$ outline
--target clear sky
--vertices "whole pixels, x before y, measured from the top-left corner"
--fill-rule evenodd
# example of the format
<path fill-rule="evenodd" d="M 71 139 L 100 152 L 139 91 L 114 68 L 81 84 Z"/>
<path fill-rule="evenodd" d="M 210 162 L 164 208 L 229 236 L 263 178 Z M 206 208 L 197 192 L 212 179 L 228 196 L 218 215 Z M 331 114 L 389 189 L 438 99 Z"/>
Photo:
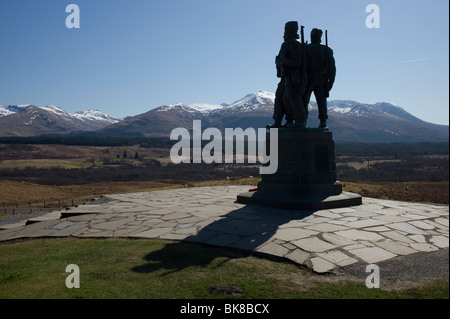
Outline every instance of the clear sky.
<path fill-rule="evenodd" d="M 90 109 L 97 109 L 117 117 L 136 115 L 165 104 L 176 103 L 231 103 L 247 94 L 263 90 L 275 93 L 277 82 L 274 59 L 281 45 L 285 22 L 295 20 L 305 27 L 305 35 L 308 41 L 310 30 L 315 27 L 328 30 L 329 44 L 334 51 L 337 68 L 337 78 L 329 99 L 348 99 L 365 103 L 392 102 L 425 121 L 449 125 L 449 2 L 445 0 L 308 0 L 66 0 L 0 0 L 0 105 L 31 104 L 42 106 L 54 104 L 69 112 Z M 66 28 L 66 6 L 73 3 L 80 7 L 80 28 Z M 380 10 L 380 27 L 368 29 L 366 23 L 368 4 L 377 4 Z"/>

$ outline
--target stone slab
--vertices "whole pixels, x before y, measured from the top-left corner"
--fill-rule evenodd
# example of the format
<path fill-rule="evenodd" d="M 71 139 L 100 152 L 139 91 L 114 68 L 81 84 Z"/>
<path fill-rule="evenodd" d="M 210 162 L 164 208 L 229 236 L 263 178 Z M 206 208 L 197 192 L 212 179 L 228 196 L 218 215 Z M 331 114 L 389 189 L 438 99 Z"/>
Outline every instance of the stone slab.
<path fill-rule="evenodd" d="M 357 263 L 359 261 L 356 259 L 351 257 L 340 251 L 334 250 L 336 251 L 331 251 L 327 252 L 319 253 L 316 255 L 330 262 L 339 266 L 346 266 Z"/>
<path fill-rule="evenodd" d="M 336 265 L 330 262 L 319 257 L 313 257 L 315 258 L 311 258 L 312 270 L 318 273 L 324 273 L 329 272 L 335 268 L 337 266 Z"/>
<path fill-rule="evenodd" d="M 375 243 L 378 246 L 397 255 L 406 255 L 418 252 L 405 244 L 398 243 L 391 240 L 382 240 L 384 241 L 379 241 Z"/>
<path fill-rule="evenodd" d="M 345 226 L 338 225 L 326 223 L 319 223 L 314 225 L 306 227 L 306 229 L 307 229 L 319 232 L 333 232 L 337 231 L 349 229 L 347 228 L 349 227 Z"/>
<path fill-rule="evenodd" d="M 426 243 L 413 243 L 409 245 L 414 249 L 418 251 L 425 252 L 437 251 L 438 249 L 438 248 L 430 244 Z"/>
<path fill-rule="evenodd" d="M 371 232 L 359 230 L 351 229 L 349 230 L 339 231 L 334 234 L 347 238 L 351 240 L 370 240 L 368 241 L 377 240 L 382 240 L 383 238 L 382 236 L 375 232 Z"/>
<path fill-rule="evenodd" d="M 376 263 L 398 256 L 390 252 L 379 247 L 364 247 L 366 248 L 361 248 L 357 249 L 349 250 L 349 252 L 356 256 L 360 258 L 364 261 L 368 263 Z"/>
<path fill-rule="evenodd" d="M 284 240 L 287 241 L 291 241 L 300 239 L 312 236 L 313 235 L 315 235 L 319 232 L 315 231 L 306 229 L 292 228 L 284 228 L 276 231 L 276 233 L 271 237 L 278 239 Z"/>
<path fill-rule="evenodd" d="M 433 236 L 430 238 L 430 242 L 434 244 L 436 246 L 440 248 L 448 248 L 449 246 L 449 238 L 444 236 Z"/>
<path fill-rule="evenodd" d="M 306 251 L 311 252 L 321 252 L 335 248 L 336 248 L 336 246 L 320 239 L 315 237 L 309 237 L 311 238 L 307 238 L 294 241 L 293 244 Z"/>
<path fill-rule="evenodd" d="M 265 253 L 271 255 L 279 257 L 282 257 L 286 255 L 289 251 L 288 249 L 280 245 L 273 242 L 270 242 L 258 248 L 256 251 L 261 253 Z"/>
<path fill-rule="evenodd" d="M 173 230 L 173 228 L 153 228 L 133 235 L 132 237 L 151 238 L 157 238 Z"/>
<path fill-rule="evenodd" d="M 333 233 L 324 233 L 322 236 L 325 240 L 337 246 L 347 246 L 352 245 L 358 243 L 355 241 L 338 235 Z"/>
<path fill-rule="evenodd" d="M 281 194 L 264 193 L 256 191 L 241 193 L 237 197 L 237 203 L 250 204 L 274 207 L 283 209 L 294 210 L 319 210 L 361 205 L 362 203 L 362 197 L 357 194 L 347 192 L 343 192 L 339 195 L 325 196 L 304 196 Z"/>
<path fill-rule="evenodd" d="M 300 249 L 296 249 L 290 253 L 285 255 L 285 259 L 286 258 L 294 262 L 302 265 L 306 263 L 304 262 L 309 258 L 310 254 Z"/>
<path fill-rule="evenodd" d="M 402 222 L 400 223 L 396 223 L 388 224 L 387 227 L 389 227 L 393 229 L 408 233 L 408 234 L 419 235 L 424 235 L 428 234 L 424 231 L 406 222 Z"/>

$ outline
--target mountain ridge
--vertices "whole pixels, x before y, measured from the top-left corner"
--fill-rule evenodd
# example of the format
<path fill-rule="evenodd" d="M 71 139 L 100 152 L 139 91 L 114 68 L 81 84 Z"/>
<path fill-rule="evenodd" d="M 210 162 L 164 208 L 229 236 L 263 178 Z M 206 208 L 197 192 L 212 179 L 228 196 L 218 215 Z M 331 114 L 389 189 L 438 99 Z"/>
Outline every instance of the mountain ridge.
<path fill-rule="evenodd" d="M 65 112 L 62 108 L 54 105 L 49 105 L 40 107 L 30 104 L 20 105 L 0 106 L 0 136 L 32 136 L 50 134 L 66 134 L 75 132 L 92 131 L 100 129 L 112 124 L 119 122 L 120 120 L 100 111 L 96 110 L 79 111 L 73 114 Z"/>
<path fill-rule="evenodd" d="M 52 129 L 48 119 L 59 114 L 68 114 L 58 107 L 51 105 L 39 109 L 45 113 L 33 119 L 48 128 L 43 133 L 23 128 L 23 120 L 21 134 L 39 135 L 46 134 L 75 134 L 105 136 L 126 136 L 169 137 L 172 130 L 178 127 L 192 129 L 193 120 L 202 120 L 202 128 L 215 127 L 223 132 L 225 128 L 262 128 L 273 122 L 272 118 L 275 96 L 274 92 L 260 91 L 245 96 L 231 103 L 216 104 L 198 103 L 188 105 L 181 103 L 162 105 L 135 116 L 130 116 L 121 120 L 112 118 L 115 122 L 111 123 L 108 115 L 101 112 L 95 116 L 91 114 L 96 120 L 101 117 L 100 113 L 106 115 L 99 127 L 83 127 L 78 123 L 78 129 L 73 127 L 78 117 L 83 117 L 84 123 L 90 117 L 82 111 L 70 115 L 69 119 L 73 122 L 71 128 L 64 127 Z M 328 100 L 328 112 L 329 116 L 328 125 L 333 134 L 335 141 L 364 142 L 418 142 L 449 141 L 448 125 L 440 125 L 426 122 L 410 114 L 401 107 L 389 102 L 378 102 L 373 104 L 363 103 L 351 100 Z M 318 114 L 316 102 L 311 102 L 308 107 L 309 114 L 307 127 L 318 127 Z M 22 111 L 36 106 L 29 105 L 15 106 L 19 114 L 27 114 Z M 9 136 L 5 132 L 2 121 L 6 116 L 1 116 L 0 106 L 0 136 Z"/>
<path fill-rule="evenodd" d="M 119 123 L 112 125 L 93 133 L 95 135 L 114 135 L 168 137 L 174 128 L 181 127 L 192 129 L 192 120 L 202 120 L 202 127 L 216 127 L 223 132 L 226 127 L 233 128 L 240 127 L 244 129 L 249 127 L 256 128 L 263 128 L 272 121 L 275 93 L 260 91 L 248 95 L 230 104 L 225 104 L 220 107 L 216 105 L 208 109 L 208 105 L 203 103 L 203 110 L 199 110 L 186 104 L 180 103 L 160 106 L 134 117 L 130 117 Z M 373 142 L 412 142 L 435 141 L 448 141 L 448 126 L 429 123 L 415 117 L 400 107 L 388 102 L 380 102 L 373 104 L 363 103 L 350 100 L 328 100 L 329 117 L 328 124 L 336 141 Z M 318 114 L 316 102 L 311 102 L 309 107 L 308 127 L 318 127 Z"/>

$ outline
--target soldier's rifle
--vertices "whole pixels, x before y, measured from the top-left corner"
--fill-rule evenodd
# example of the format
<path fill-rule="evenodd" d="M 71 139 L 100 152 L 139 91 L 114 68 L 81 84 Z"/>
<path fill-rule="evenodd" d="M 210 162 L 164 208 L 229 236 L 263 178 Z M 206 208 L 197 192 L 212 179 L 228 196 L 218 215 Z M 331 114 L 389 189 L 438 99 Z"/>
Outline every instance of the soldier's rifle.
<path fill-rule="evenodd" d="M 304 35 L 304 27 L 302 24 L 301 29 L 301 43 L 304 44 L 305 44 Z"/>
<path fill-rule="evenodd" d="M 325 73 L 326 71 L 326 77 L 327 81 L 326 83 L 327 87 L 326 87 L 328 94 L 327 94 L 329 97 L 329 90 L 330 90 L 328 82 L 329 78 L 329 54 L 328 37 L 328 32 L 329 31 L 325 30 L 325 46 L 326 46 L 325 50 L 326 68 Z"/>

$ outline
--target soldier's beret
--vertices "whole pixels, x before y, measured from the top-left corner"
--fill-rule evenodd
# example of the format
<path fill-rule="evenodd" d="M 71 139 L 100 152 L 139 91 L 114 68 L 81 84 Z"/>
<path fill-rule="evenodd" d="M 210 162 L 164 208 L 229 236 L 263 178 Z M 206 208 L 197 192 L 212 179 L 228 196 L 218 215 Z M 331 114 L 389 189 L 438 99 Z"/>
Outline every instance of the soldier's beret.
<path fill-rule="evenodd" d="M 293 29 L 298 30 L 298 22 L 296 21 L 290 21 L 285 24 L 285 28 L 289 29 Z"/>
<path fill-rule="evenodd" d="M 311 36 L 316 37 L 321 37 L 323 33 L 323 31 L 321 29 L 315 28 L 313 30 L 312 28 L 311 35 Z"/>

